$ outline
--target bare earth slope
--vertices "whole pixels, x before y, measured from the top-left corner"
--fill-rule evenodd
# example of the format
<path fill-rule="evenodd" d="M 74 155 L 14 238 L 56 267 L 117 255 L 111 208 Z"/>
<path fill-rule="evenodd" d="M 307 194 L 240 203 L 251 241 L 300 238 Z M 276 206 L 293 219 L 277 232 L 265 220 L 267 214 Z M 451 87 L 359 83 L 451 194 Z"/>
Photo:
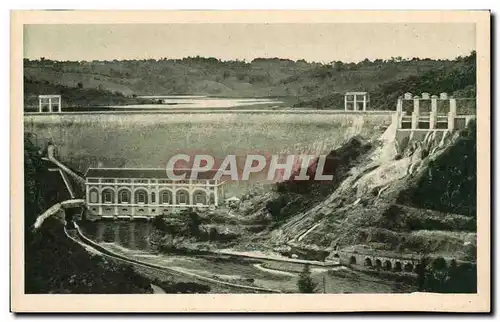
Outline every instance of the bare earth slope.
<path fill-rule="evenodd" d="M 400 254 L 427 254 L 465 260 L 474 260 L 476 232 L 475 205 L 475 127 L 471 124 L 468 129 L 450 134 L 429 133 L 423 141 L 396 141 L 392 125 L 380 138 L 369 144 L 361 143 L 356 146 L 372 146 L 366 153 L 359 153 L 353 158 L 345 158 L 347 151 L 335 150 L 338 155 L 337 171 L 335 175 L 336 184 L 315 184 L 301 190 L 291 189 L 293 183 L 283 183 L 288 189 L 280 188 L 264 197 L 255 197 L 255 202 L 246 215 L 251 217 L 266 214 L 275 220 L 272 232 L 263 232 L 261 237 L 275 246 L 289 244 L 305 248 L 332 249 L 337 246 L 346 249 L 366 248 L 396 256 Z M 272 205 L 278 201 L 282 211 L 273 213 Z M 349 146 L 350 154 L 355 146 L 350 139 L 344 147 Z"/>

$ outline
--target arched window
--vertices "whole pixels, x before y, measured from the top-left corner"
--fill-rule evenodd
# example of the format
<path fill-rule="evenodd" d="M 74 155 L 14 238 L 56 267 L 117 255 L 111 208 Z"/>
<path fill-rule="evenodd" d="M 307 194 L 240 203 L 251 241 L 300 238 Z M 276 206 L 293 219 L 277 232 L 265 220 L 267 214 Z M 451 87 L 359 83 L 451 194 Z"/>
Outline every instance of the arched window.
<path fill-rule="evenodd" d="M 120 191 L 118 195 L 119 199 L 119 203 L 130 203 L 131 195 L 130 191 L 124 189 Z"/>
<path fill-rule="evenodd" d="M 171 204 L 172 202 L 172 193 L 168 190 L 164 190 L 160 192 L 159 199 L 159 203 L 162 204 Z"/>
<path fill-rule="evenodd" d="M 384 263 L 384 269 L 390 271 L 392 268 L 392 263 L 388 260 L 387 259 Z"/>
<path fill-rule="evenodd" d="M 205 192 L 203 191 L 196 191 L 194 194 L 193 198 L 194 200 L 194 204 L 203 204 L 203 205 L 207 204 L 207 196 Z"/>
<path fill-rule="evenodd" d="M 143 204 L 147 204 L 148 202 L 147 193 L 146 191 L 141 189 L 142 190 L 137 190 L 135 193 L 135 203 Z"/>
<path fill-rule="evenodd" d="M 366 258 L 365 261 L 365 266 L 372 267 L 372 262 L 370 258 Z"/>
<path fill-rule="evenodd" d="M 92 191 L 91 190 L 89 194 L 90 196 L 90 203 L 98 203 L 98 195 L 97 191 L 93 190 Z"/>
<path fill-rule="evenodd" d="M 176 200 L 178 204 L 185 204 L 189 203 L 189 196 L 187 191 L 181 190 L 179 191 L 178 191 L 176 196 Z"/>
<path fill-rule="evenodd" d="M 114 192 L 110 189 L 106 189 L 102 191 L 102 202 L 105 203 L 113 203 L 114 201 Z"/>
<path fill-rule="evenodd" d="M 351 256 L 349 262 L 349 264 L 354 265 L 356 264 L 356 258 L 355 256 Z"/>

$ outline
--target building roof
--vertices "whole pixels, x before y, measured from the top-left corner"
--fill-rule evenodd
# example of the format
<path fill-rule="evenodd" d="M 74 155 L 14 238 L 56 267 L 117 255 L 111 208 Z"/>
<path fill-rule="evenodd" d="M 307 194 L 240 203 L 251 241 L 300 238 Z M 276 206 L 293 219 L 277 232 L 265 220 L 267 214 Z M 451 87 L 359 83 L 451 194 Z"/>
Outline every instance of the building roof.
<path fill-rule="evenodd" d="M 170 179 L 165 168 L 96 168 L 89 168 L 86 173 L 84 177 L 91 178 L 122 178 L 139 179 L 143 178 L 148 179 Z M 211 171 L 199 172 L 196 179 L 208 180 L 212 180 L 217 172 L 216 170 L 209 170 Z M 190 178 L 192 170 L 190 169 L 174 169 L 173 171 L 175 175 L 181 175 L 186 174 L 186 179 Z"/>
<path fill-rule="evenodd" d="M 50 95 L 37 95 L 41 98 L 59 98 L 62 96 L 57 94 L 52 94 Z"/>
<path fill-rule="evenodd" d="M 363 95 L 368 94 L 368 92 L 346 92 L 345 95 Z"/>

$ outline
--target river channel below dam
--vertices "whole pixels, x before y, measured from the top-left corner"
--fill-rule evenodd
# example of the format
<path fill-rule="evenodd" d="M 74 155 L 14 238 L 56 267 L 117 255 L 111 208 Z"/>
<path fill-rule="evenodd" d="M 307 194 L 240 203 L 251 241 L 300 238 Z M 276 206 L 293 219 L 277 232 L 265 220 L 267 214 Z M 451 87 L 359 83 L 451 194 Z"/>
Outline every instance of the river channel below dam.
<path fill-rule="evenodd" d="M 221 255 L 192 255 L 166 254 L 158 253 L 155 248 L 150 242 L 150 236 L 156 230 L 150 221 L 130 221 L 120 220 L 112 221 L 102 220 L 93 222 L 83 221 L 78 223 L 84 235 L 108 249 L 119 254 L 148 263 L 172 268 L 196 275 L 231 283 L 277 290 L 287 293 L 298 293 L 297 285 L 298 277 L 301 270 L 296 264 L 292 265 L 283 262 L 271 261 L 258 261 Z M 317 292 L 334 293 L 378 293 L 411 292 L 413 287 L 354 270 L 342 266 L 334 267 L 321 267 L 311 266 L 312 278 L 318 285 Z"/>

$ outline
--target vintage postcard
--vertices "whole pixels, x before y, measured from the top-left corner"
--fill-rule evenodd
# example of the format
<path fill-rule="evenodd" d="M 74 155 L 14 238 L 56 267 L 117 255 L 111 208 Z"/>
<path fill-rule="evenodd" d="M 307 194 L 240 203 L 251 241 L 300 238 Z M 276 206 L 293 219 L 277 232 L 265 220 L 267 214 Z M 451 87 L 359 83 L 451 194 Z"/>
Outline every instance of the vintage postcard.
<path fill-rule="evenodd" d="M 307 312 L 404 311 L 489 312 L 490 301 L 490 11 L 13 11 L 11 15 L 11 248 L 11 310 L 17 312 Z"/>

